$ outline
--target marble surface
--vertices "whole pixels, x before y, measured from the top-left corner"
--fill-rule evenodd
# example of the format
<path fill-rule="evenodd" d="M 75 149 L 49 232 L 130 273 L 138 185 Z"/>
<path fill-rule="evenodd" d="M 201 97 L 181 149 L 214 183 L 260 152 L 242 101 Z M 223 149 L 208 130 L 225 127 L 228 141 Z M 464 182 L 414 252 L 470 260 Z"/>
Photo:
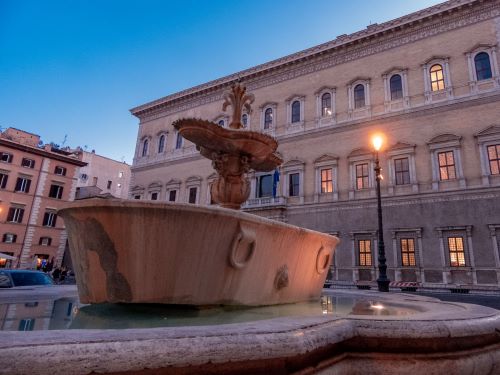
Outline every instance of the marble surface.
<path fill-rule="evenodd" d="M 381 304 L 387 303 L 416 308 L 416 313 L 404 316 L 392 315 L 371 316 L 350 314 L 346 316 L 287 317 L 255 322 L 214 326 L 118 330 L 87 330 L 12 332 L 0 332 L 0 374 L 77 374 L 102 373 L 167 373 L 291 373 L 352 374 L 363 373 L 368 365 L 373 373 L 397 374 L 411 370 L 413 374 L 440 374 L 444 373 L 495 374 L 500 371 L 500 311 L 482 306 L 444 302 L 428 297 L 365 291 L 335 291 L 336 294 L 355 296 Z M 34 366 L 35 359 L 43 358 L 43 366 Z"/>

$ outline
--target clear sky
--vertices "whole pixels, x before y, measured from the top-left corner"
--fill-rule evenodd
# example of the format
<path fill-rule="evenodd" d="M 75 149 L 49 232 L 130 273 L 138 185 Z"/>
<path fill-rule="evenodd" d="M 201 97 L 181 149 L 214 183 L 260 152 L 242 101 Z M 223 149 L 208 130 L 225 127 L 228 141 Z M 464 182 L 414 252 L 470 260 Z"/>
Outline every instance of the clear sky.
<path fill-rule="evenodd" d="M 113 159 L 132 163 L 139 121 L 128 112 L 131 108 L 176 92 L 333 39 L 338 35 L 358 31 L 373 23 L 381 23 L 438 3 L 438 0 L 225 0 L 134 0 L 0 0 L 0 128 L 14 127 L 39 134 L 45 143 L 53 142 L 71 147 L 81 146 Z"/>

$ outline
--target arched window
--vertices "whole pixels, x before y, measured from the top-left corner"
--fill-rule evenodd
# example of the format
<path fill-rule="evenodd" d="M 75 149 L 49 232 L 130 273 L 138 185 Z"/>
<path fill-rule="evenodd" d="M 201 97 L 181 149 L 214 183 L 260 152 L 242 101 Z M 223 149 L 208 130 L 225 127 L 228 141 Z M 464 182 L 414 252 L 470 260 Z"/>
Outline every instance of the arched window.
<path fill-rule="evenodd" d="M 364 85 L 360 84 L 359 84 L 355 86 L 354 91 L 354 108 L 360 108 L 365 107 L 365 89 Z"/>
<path fill-rule="evenodd" d="M 273 120 L 273 112 L 272 108 L 268 108 L 265 110 L 264 117 L 264 129 L 268 129 L 272 126 Z"/>
<path fill-rule="evenodd" d="M 165 135 L 161 135 L 159 139 L 158 148 L 158 153 L 160 153 L 164 152 L 165 144 Z"/>
<path fill-rule="evenodd" d="M 445 87 L 443 68 L 440 64 L 436 64 L 431 67 L 429 73 L 430 71 L 431 90 L 434 91 L 439 91 L 444 89 Z"/>
<path fill-rule="evenodd" d="M 321 98 L 321 108 L 322 117 L 332 116 L 332 101 L 331 94 L 329 93 L 324 93 Z"/>
<path fill-rule="evenodd" d="M 291 110 L 291 123 L 301 122 L 300 121 L 300 103 L 299 101 L 295 101 L 292 103 Z"/>
<path fill-rule="evenodd" d="M 176 149 L 178 149 L 182 148 L 183 139 L 180 133 L 177 133 L 176 144 Z"/>
<path fill-rule="evenodd" d="M 244 128 L 245 127 L 246 129 L 248 121 L 248 116 L 247 114 L 243 114 L 241 120 L 241 122 Z"/>
<path fill-rule="evenodd" d="M 474 61 L 477 79 L 478 81 L 480 80 L 484 80 L 492 78 L 492 73 L 489 55 L 485 52 L 480 52 L 474 57 Z"/>
<path fill-rule="evenodd" d="M 149 142 L 146 138 L 143 142 L 142 153 L 142 155 L 143 157 L 147 156 L 148 152 Z"/>
<path fill-rule="evenodd" d="M 394 74 L 390 79 L 390 86 L 391 100 L 397 100 L 402 98 L 403 96 L 402 81 L 401 75 L 397 74 Z"/>
<path fill-rule="evenodd" d="M 218 121 L 218 125 L 222 127 L 224 127 L 225 123 L 223 119 L 222 119 Z"/>

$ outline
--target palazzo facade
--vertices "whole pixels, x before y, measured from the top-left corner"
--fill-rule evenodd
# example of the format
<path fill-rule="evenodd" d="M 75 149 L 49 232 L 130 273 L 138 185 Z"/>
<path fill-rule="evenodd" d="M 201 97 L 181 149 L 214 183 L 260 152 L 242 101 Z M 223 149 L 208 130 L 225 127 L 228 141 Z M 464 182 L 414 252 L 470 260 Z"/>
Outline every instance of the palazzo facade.
<path fill-rule="evenodd" d="M 375 192 L 374 155 L 370 140 L 374 133 L 384 134 L 385 140 L 380 156 L 384 179 L 381 184 L 385 243 L 389 279 L 395 282 L 409 282 L 427 288 L 500 290 L 500 84 L 498 47 L 500 40 L 500 0 L 453 0 L 380 24 L 374 24 L 360 31 L 285 57 L 165 97 L 130 110 L 140 121 L 130 189 L 130 198 L 211 205 L 209 187 L 215 177 L 210 161 L 201 157 L 194 145 L 178 136 L 171 123 L 180 118 L 193 117 L 211 120 L 222 126 L 228 126 L 229 115 L 221 110 L 224 92 L 238 80 L 256 97 L 252 112 L 241 115 L 247 129 L 267 133 L 277 138 L 284 163 L 280 168 L 278 189 L 273 189 L 274 173 L 254 173 L 250 175 L 252 186 L 251 197 L 243 207 L 245 211 L 308 228 L 337 235 L 341 241 L 335 254 L 330 276 L 332 283 L 340 285 L 371 285 L 377 279 L 377 218 Z"/>

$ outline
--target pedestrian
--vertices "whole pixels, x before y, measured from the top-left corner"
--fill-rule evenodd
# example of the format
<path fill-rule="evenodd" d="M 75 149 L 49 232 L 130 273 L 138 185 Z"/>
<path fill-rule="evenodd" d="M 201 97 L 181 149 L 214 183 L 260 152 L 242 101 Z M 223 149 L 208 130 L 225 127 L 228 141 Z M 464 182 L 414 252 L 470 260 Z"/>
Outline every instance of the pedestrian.
<path fill-rule="evenodd" d="M 55 282 L 58 283 L 59 283 L 59 279 L 61 274 L 61 269 L 58 267 L 56 267 L 52 273 L 52 276 Z"/>
<path fill-rule="evenodd" d="M 63 282 L 65 279 L 67 275 L 67 271 L 66 267 L 62 267 L 60 275 L 60 278 L 59 283 L 63 283 Z"/>

